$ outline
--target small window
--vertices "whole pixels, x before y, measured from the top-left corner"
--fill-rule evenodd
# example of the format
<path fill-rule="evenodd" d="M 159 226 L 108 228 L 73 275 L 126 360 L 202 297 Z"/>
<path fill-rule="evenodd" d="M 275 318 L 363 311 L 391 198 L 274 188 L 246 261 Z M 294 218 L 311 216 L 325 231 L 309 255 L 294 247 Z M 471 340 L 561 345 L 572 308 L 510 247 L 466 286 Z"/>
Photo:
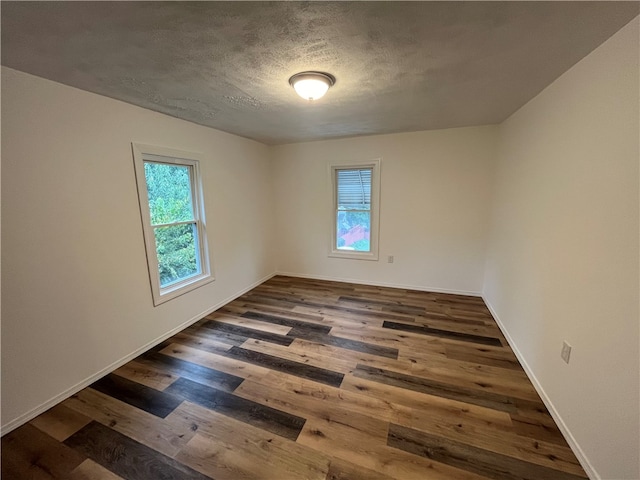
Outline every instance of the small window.
<path fill-rule="evenodd" d="M 376 160 L 369 163 L 363 164 L 331 165 L 331 176 L 333 188 L 333 209 L 332 216 L 333 230 L 331 252 L 329 256 L 378 260 L 378 249 L 379 173 L 380 161 Z"/>
<path fill-rule="evenodd" d="M 198 160 L 194 154 L 138 144 L 133 144 L 134 159 L 144 237 L 154 305 L 158 305 L 166 301 L 196 288 L 213 280 L 210 269 L 206 235 L 204 206 Z"/>

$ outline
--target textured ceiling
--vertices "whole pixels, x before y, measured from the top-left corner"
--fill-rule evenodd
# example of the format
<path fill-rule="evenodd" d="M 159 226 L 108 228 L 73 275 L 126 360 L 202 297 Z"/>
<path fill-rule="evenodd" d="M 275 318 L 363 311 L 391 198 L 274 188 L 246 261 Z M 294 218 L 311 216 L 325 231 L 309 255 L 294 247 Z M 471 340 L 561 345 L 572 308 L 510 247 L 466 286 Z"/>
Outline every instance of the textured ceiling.
<path fill-rule="evenodd" d="M 328 138 L 499 123 L 638 14 L 639 2 L 390 2 L 2 2 L 2 65 L 269 144 L 275 144 Z M 311 104 L 298 97 L 288 83 L 290 75 L 305 70 L 327 71 L 337 78 L 336 84 L 322 100 Z"/>

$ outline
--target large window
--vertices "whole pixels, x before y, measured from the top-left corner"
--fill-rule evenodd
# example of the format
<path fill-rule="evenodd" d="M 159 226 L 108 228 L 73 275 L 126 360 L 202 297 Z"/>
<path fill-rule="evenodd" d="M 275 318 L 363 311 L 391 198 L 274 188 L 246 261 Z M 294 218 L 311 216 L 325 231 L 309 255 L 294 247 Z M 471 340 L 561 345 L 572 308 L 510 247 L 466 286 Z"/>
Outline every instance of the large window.
<path fill-rule="evenodd" d="M 379 192 L 379 176 L 380 160 L 375 160 L 364 164 L 332 165 L 331 170 L 331 176 L 333 188 L 333 230 L 331 251 L 330 256 L 378 260 L 378 214 Z"/>
<path fill-rule="evenodd" d="M 198 160 L 194 154 L 138 144 L 133 144 L 134 159 L 140 206 L 153 300 L 155 306 L 213 280 L 209 265 L 206 235 L 204 209 Z"/>

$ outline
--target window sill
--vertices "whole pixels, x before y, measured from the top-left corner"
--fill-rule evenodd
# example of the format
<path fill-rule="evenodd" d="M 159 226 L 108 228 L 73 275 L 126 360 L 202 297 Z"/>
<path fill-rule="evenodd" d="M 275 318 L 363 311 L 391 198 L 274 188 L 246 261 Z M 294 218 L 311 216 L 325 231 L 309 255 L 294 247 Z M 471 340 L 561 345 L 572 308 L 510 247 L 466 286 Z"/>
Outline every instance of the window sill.
<path fill-rule="evenodd" d="M 360 252 L 344 249 L 346 250 L 334 250 L 329 253 L 328 256 L 334 258 L 341 258 L 363 260 L 378 261 L 379 258 L 377 253 L 371 252 Z"/>
<path fill-rule="evenodd" d="M 161 289 L 159 292 L 153 292 L 153 300 L 154 306 L 158 306 L 172 299 L 187 293 L 214 281 L 216 279 L 210 274 L 203 274 Z"/>

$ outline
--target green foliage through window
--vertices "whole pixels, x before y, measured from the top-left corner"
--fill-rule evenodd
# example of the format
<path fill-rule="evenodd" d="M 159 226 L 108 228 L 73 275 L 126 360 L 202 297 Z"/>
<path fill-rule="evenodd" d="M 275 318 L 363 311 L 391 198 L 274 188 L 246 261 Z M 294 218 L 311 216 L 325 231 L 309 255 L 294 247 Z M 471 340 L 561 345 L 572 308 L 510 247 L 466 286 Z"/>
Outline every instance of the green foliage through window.
<path fill-rule="evenodd" d="M 144 162 L 151 223 L 154 230 L 160 280 L 160 286 L 163 287 L 200 273 L 197 233 L 193 210 L 191 170 L 188 166 L 151 162 Z"/>
<path fill-rule="evenodd" d="M 191 194 L 190 168 L 186 166 L 159 163 L 145 162 L 145 174 L 151 218 L 151 224 L 155 225 L 194 220 Z"/>

